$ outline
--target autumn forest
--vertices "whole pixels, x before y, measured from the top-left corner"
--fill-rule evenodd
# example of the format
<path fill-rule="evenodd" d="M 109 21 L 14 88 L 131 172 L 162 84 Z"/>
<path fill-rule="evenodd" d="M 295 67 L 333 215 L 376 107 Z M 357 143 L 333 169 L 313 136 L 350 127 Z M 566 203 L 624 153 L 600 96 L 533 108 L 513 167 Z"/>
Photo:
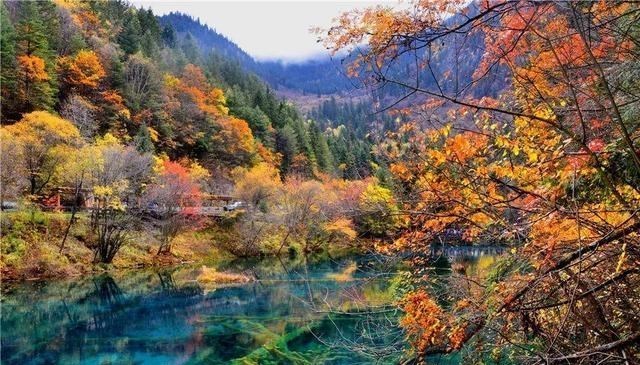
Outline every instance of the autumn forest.
<path fill-rule="evenodd" d="M 640 4 L 632 1 L 425 0 L 347 4 L 354 10 L 336 11 L 328 26 L 305 25 L 322 51 L 304 60 L 267 60 L 252 56 L 251 44 L 245 50 L 198 12 L 155 12 L 159 6 L 119 0 L 2 1 L 1 5 L 0 181 L 1 363 L 19 364 L 640 364 Z M 214 14 L 231 3 L 210 1 L 201 3 Z M 294 43 L 270 39 L 275 48 L 297 47 Z M 313 2 L 330 10 L 342 2 Z M 244 28 L 261 37 L 248 20 Z"/>

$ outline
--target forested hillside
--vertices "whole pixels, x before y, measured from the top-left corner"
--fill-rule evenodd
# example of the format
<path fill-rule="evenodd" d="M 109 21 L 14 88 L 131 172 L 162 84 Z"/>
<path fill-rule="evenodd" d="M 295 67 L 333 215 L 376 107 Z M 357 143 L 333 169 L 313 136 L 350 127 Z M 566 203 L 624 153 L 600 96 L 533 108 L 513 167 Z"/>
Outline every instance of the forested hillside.
<path fill-rule="evenodd" d="M 281 61 L 257 61 L 224 36 L 218 33 L 209 26 L 202 23 L 188 14 L 170 13 L 159 18 L 161 24 L 173 27 L 180 38 L 195 42 L 203 54 L 211 52 L 222 54 L 229 59 L 237 61 L 244 69 L 255 73 L 275 88 L 286 88 L 309 94 L 332 94 L 355 89 L 345 72 L 339 60 L 333 60 L 326 56 L 301 62 L 285 63 Z"/>
<path fill-rule="evenodd" d="M 363 105 L 338 107 L 334 101 L 313 115 L 319 122 L 302 115 L 294 104 L 280 97 L 249 67 L 252 60 L 234 44 L 185 15 L 173 15 L 160 19 L 149 10 L 139 9 L 118 1 L 77 2 L 73 1 L 5 2 L 1 3 L 2 29 L 2 166 L 0 203 L 15 212 L 3 219 L 2 258 L 1 272 L 11 277 L 55 275 L 92 270 L 90 263 L 110 263 L 121 260 L 120 265 L 156 264 L 175 259 L 172 244 L 182 234 L 201 234 L 208 239 L 194 238 L 179 255 L 180 260 L 211 254 L 213 228 L 218 250 L 240 256 L 278 255 L 282 252 L 322 252 L 333 239 L 351 243 L 358 235 L 382 237 L 397 227 L 397 217 L 390 215 L 379 222 L 370 209 L 395 210 L 393 198 L 384 180 L 388 173 L 387 165 L 377 162 L 371 148 L 384 132 L 368 134 Z M 210 225 L 224 218 L 228 225 Z M 136 236 L 139 245 L 128 246 Z"/>
<path fill-rule="evenodd" d="M 123 140 L 133 140 L 144 149 L 166 154 L 173 159 L 186 157 L 196 159 L 210 170 L 228 170 L 236 166 L 248 166 L 262 160 L 277 164 L 284 175 L 293 169 L 310 177 L 322 172 L 354 178 L 371 175 L 369 145 L 364 145 L 358 155 L 361 167 L 357 173 L 344 170 L 354 158 L 347 146 L 355 140 L 349 128 L 329 131 L 304 118 L 293 105 L 280 98 L 251 70 L 263 69 L 233 43 L 185 15 L 172 14 L 159 19 L 149 10 L 135 9 L 121 2 L 76 3 L 72 2 L 47 3 L 6 2 L 3 6 L 3 63 L 3 124 L 10 124 L 33 110 L 55 111 L 74 122 L 88 139 L 108 132 Z"/>

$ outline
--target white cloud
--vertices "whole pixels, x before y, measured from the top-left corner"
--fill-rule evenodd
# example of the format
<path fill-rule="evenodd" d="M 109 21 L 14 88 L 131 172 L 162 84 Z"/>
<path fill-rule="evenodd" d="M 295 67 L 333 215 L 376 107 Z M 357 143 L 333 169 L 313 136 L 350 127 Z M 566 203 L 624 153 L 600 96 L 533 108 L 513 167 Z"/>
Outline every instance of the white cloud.
<path fill-rule="evenodd" d="M 380 1 L 339 1 L 335 0 L 323 1 L 229 1 L 193 0 L 189 1 L 161 0 L 132 0 L 135 6 L 151 7 L 156 15 L 166 14 L 172 11 L 177 11 L 188 14 L 213 28 L 233 41 L 255 58 L 266 59 L 301 60 L 325 52 L 322 45 L 316 42 L 316 36 L 308 31 L 314 27 L 328 28 L 333 18 L 345 11 L 380 4 L 396 5 L 396 0 Z"/>

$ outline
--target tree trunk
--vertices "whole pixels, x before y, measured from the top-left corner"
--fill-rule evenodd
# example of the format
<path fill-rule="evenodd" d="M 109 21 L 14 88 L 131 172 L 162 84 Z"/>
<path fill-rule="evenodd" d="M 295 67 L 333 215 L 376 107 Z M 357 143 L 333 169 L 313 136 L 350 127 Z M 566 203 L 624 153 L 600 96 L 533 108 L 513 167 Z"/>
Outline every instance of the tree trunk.
<path fill-rule="evenodd" d="M 79 184 L 76 187 L 74 197 L 74 201 L 72 206 L 72 210 L 70 219 L 65 231 L 62 241 L 60 246 L 59 253 L 62 253 L 64 246 L 68 236 L 68 234 L 73 223 L 77 209 L 77 202 L 79 197 L 79 193 L 82 188 L 83 183 L 83 179 L 81 179 Z"/>

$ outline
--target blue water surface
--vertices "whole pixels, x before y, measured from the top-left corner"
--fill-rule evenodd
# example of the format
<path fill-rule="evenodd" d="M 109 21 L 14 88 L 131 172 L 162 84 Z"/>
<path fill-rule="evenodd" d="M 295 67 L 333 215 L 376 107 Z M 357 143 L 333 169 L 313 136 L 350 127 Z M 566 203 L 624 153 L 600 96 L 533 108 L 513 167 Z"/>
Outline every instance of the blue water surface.
<path fill-rule="evenodd" d="M 396 363 L 407 349 L 403 331 L 396 325 L 400 314 L 393 304 L 410 286 L 410 274 L 400 261 L 374 256 L 356 257 L 310 263 L 303 259 L 284 262 L 279 260 L 232 262 L 218 269 L 244 273 L 257 279 L 247 284 L 221 286 L 201 284 L 197 280 L 201 267 L 184 267 L 167 270 L 148 270 L 53 281 L 22 283 L 5 288 L 2 298 L 1 356 L 2 364 L 154 365 L 159 364 L 302 364 L 306 363 L 351 364 Z M 465 256 L 466 262 L 475 262 L 479 257 Z"/>

